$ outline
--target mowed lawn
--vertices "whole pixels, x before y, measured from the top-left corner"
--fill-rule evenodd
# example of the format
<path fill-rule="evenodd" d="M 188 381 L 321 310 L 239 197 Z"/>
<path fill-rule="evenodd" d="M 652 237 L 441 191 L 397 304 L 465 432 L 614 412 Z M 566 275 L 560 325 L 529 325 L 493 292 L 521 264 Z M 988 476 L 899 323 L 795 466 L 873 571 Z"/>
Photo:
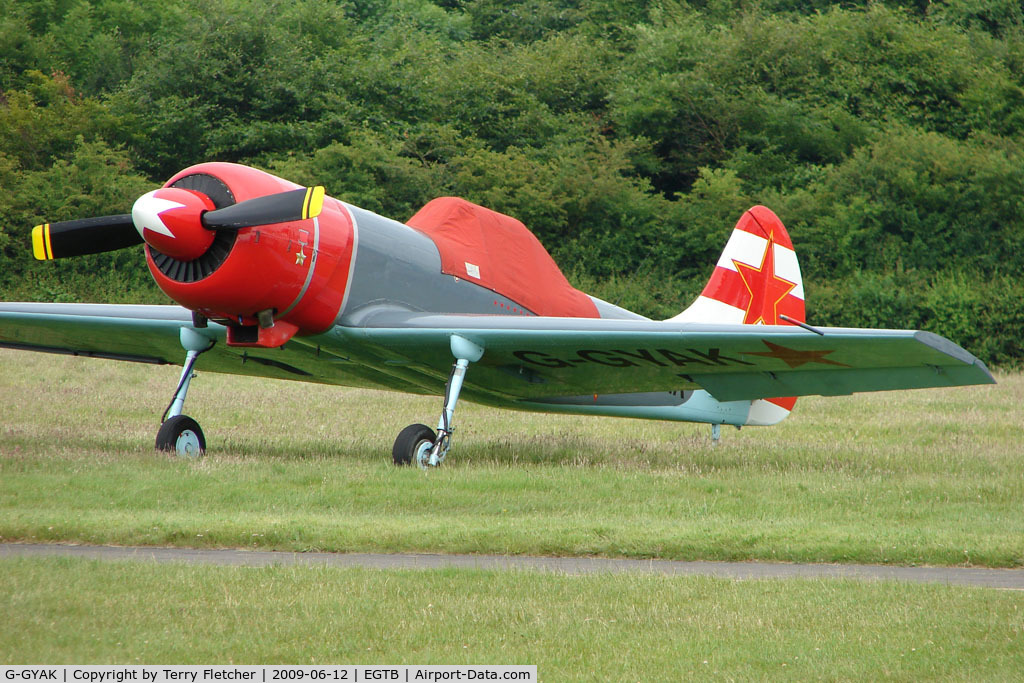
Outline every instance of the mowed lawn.
<path fill-rule="evenodd" d="M 712 447 L 707 426 L 499 411 L 460 403 L 454 449 L 442 469 L 426 472 L 390 464 L 392 438 L 409 422 L 435 423 L 441 401 L 435 398 L 202 373 L 193 383 L 186 410 L 205 426 L 210 454 L 193 462 L 156 453 L 152 448 L 159 417 L 177 380 L 178 369 L 0 350 L 0 535 L 4 540 L 272 548 L 289 550 L 463 552 L 746 560 L 1002 566 L 1024 565 L 1024 377 L 1004 373 L 994 386 L 801 399 L 790 419 L 772 428 L 723 429 L 721 445 Z"/>
<path fill-rule="evenodd" d="M 511 413 L 461 404 L 454 452 L 444 467 L 430 473 L 390 465 L 390 441 L 406 423 L 435 421 L 440 399 L 203 374 L 194 383 L 187 410 L 206 428 L 211 453 L 197 462 L 174 459 L 151 450 L 158 418 L 177 379 L 177 370 L 0 350 L 0 534 L 1 540 L 364 551 L 495 552 L 710 559 L 872 562 L 1008 566 L 1024 565 L 1021 429 L 1024 377 L 1001 374 L 999 386 L 800 401 L 793 417 L 773 429 L 723 430 L 722 444 L 712 448 L 707 426 Z M 747 581 L 641 575 L 564 576 L 546 573 L 445 570 L 370 571 L 298 567 L 244 568 L 13 558 L 0 561 L 0 663 L 536 663 L 542 680 L 826 679 L 831 680 L 1014 680 L 1024 668 L 1024 595 L 1015 591 L 848 580 Z"/>
<path fill-rule="evenodd" d="M 44 560 L 17 559 L 1 561 L 0 603 L 5 609 L 0 635 L 0 663 L 69 663 L 536 664 L 540 680 L 649 681 L 704 680 L 1018 680 L 1024 665 L 1024 593 L 948 586 L 832 580 L 735 581 L 698 577 L 664 577 L 648 575 L 563 576 L 526 572 L 325 569 L 302 567 L 207 567 L 49 558 Z"/>

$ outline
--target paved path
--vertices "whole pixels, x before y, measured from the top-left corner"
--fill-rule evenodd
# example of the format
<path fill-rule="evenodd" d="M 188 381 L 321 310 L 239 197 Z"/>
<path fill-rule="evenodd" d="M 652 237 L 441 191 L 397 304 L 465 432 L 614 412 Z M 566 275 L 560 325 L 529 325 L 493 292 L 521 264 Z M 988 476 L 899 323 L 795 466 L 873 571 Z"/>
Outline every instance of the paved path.
<path fill-rule="evenodd" d="M 490 555 L 378 554 L 352 553 L 302 553 L 224 549 L 206 549 L 94 546 L 45 544 L 0 544 L 0 558 L 15 557 L 67 556 L 106 560 L 124 560 L 244 566 L 294 565 L 388 569 L 433 569 L 450 567 L 484 569 L 536 570 L 573 575 L 599 573 L 637 572 L 670 575 L 703 575 L 737 579 L 790 578 L 841 578 L 927 582 L 1024 590 L 1024 569 L 1002 569 L 939 567 L 903 567 L 876 565 L 698 562 L 593 558 L 562 558 Z"/>

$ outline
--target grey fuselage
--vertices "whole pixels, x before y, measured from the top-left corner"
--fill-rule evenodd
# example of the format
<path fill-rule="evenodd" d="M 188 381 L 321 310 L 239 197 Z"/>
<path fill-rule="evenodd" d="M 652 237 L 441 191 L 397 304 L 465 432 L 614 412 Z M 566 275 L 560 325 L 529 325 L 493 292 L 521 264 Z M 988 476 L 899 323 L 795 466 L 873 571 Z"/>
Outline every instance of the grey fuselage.
<path fill-rule="evenodd" d="M 409 226 L 345 203 L 353 219 L 354 240 L 352 273 L 345 299 L 337 319 L 339 328 L 363 327 L 396 312 L 459 314 L 521 315 L 522 305 L 469 280 L 443 273 L 439 249 L 428 236 Z M 703 391 L 648 392 L 633 394 L 558 396 L 539 401 L 508 402 L 472 386 L 472 371 L 470 367 L 467 380 L 466 397 L 478 402 L 504 407 L 551 412 L 734 424 L 746 424 L 750 401 L 719 403 Z M 648 320 L 642 316 L 587 294 L 602 319 Z M 395 363 L 393 380 L 405 379 L 432 393 L 443 394 L 444 382 L 434 380 L 435 391 L 429 391 L 416 371 Z"/>
<path fill-rule="evenodd" d="M 534 316 L 519 303 L 471 281 L 443 273 L 438 248 L 428 236 L 409 226 L 345 203 L 353 219 L 354 242 L 352 275 L 345 300 L 339 313 L 337 325 L 361 327 L 376 313 L 398 311 L 428 313 L 519 315 L 514 309 Z M 602 318 L 646 320 L 642 316 L 589 295 Z"/>

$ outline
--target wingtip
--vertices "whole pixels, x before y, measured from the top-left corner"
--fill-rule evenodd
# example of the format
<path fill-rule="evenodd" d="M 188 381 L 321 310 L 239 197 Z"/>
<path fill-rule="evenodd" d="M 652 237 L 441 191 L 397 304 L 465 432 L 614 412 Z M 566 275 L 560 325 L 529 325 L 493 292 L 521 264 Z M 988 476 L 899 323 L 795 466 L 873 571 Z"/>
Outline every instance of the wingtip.
<path fill-rule="evenodd" d="M 920 342 L 968 366 L 976 368 L 978 372 L 972 374 L 974 384 L 996 384 L 996 380 L 984 362 L 954 342 L 935 333 L 924 331 L 916 331 L 913 336 Z"/>
<path fill-rule="evenodd" d="M 997 382 L 991 371 L 987 368 L 986 364 L 979 359 L 975 359 L 975 364 L 985 375 L 987 377 L 987 381 L 981 383 L 990 384 L 997 384 Z"/>

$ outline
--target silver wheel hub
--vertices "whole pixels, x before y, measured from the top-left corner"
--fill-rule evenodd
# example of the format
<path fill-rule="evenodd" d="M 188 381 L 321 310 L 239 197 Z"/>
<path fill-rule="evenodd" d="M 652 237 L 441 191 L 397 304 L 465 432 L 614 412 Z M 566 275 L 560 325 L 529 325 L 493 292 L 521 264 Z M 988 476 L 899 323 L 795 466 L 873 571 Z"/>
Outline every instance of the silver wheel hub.
<path fill-rule="evenodd" d="M 422 469 L 426 469 L 430 467 L 429 462 L 430 454 L 433 447 L 433 443 L 429 441 L 425 440 L 420 442 L 415 446 L 413 458 L 418 467 Z"/>
<path fill-rule="evenodd" d="M 176 455 L 191 458 L 200 456 L 201 452 L 200 442 L 197 434 L 191 430 L 186 429 L 181 432 L 176 439 L 175 447 Z"/>

